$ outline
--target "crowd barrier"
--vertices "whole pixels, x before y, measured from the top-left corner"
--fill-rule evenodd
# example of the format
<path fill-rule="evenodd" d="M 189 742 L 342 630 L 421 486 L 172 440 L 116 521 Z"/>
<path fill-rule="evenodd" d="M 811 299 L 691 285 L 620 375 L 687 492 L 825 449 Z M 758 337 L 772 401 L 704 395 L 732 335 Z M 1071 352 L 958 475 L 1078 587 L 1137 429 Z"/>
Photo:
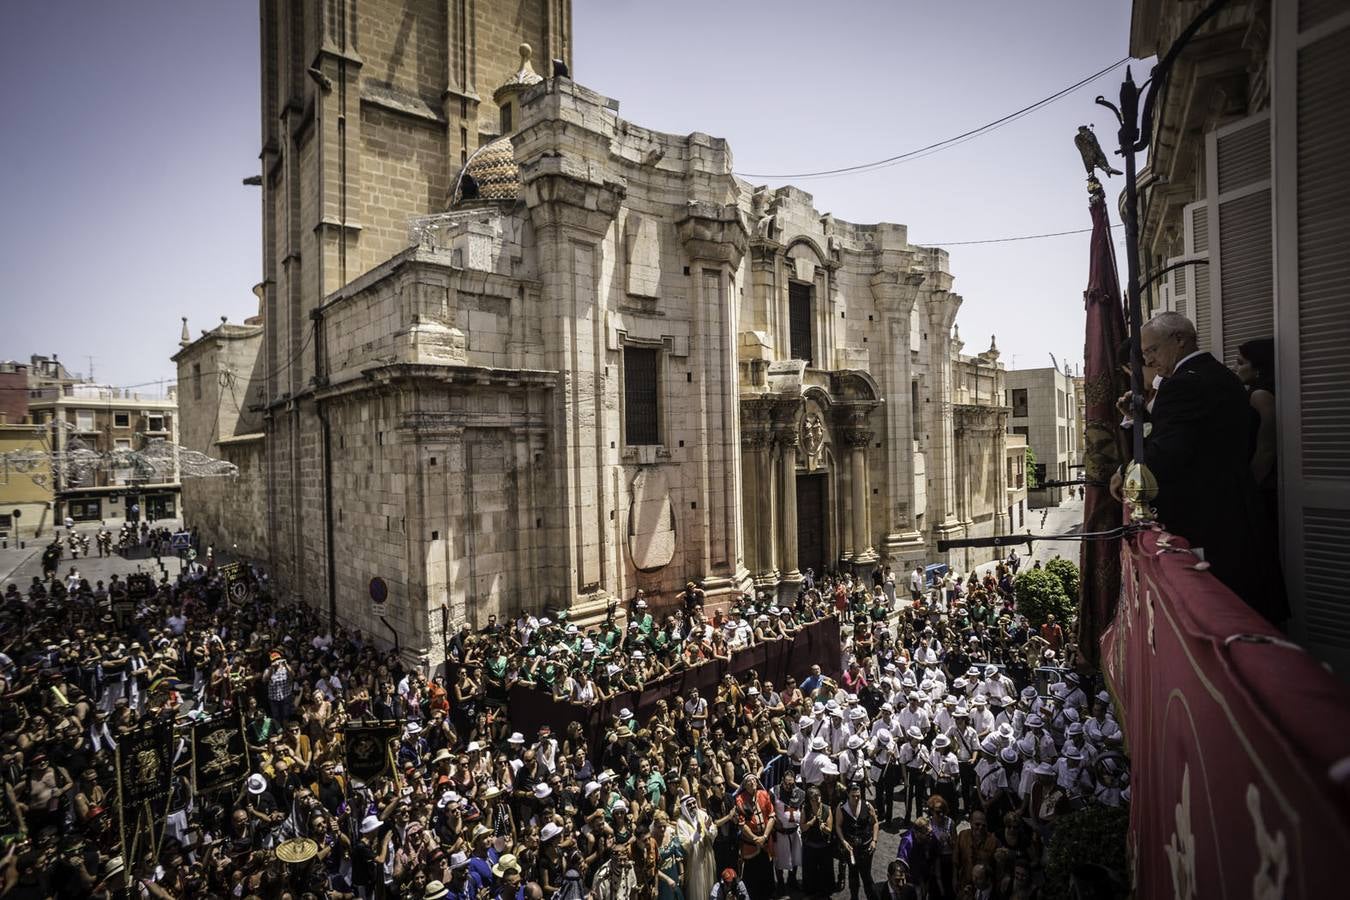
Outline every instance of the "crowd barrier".
<path fill-rule="evenodd" d="M 549 693 L 527 685 L 516 684 L 509 690 L 508 709 L 513 728 L 532 737 L 541 726 L 547 724 L 557 732 L 573 721 L 581 721 L 594 752 L 600 749 L 606 725 L 624 708 L 631 710 L 639 723 L 645 721 L 660 699 L 672 704 L 679 702 L 691 687 L 711 701 L 720 682 L 728 674 L 739 678 L 754 670 L 760 678 L 781 686 L 790 679 L 798 682 L 809 674 L 812 665 L 820 665 L 823 673 L 837 678 L 840 674 L 841 658 L 840 626 L 836 617 L 831 616 L 818 622 L 803 626 L 791 639 L 767 642 L 736 651 L 728 661 L 716 660 L 651 681 L 641 692 L 622 692 L 606 701 L 589 706 L 554 699 Z"/>
<path fill-rule="evenodd" d="M 1329 886 L 1343 882 L 1342 868 L 1350 845 L 1350 690 L 1306 652 L 1288 641 L 1208 572 L 1195 570 L 1196 559 L 1178 538 L 1147 531 L 1123 542 L 1121 595 L 1113 622 L 1101 638 L 1102 662 L 1122 717 L 1132 763 L 1130 822 L 1137 897 L 1324 897 Z"/>

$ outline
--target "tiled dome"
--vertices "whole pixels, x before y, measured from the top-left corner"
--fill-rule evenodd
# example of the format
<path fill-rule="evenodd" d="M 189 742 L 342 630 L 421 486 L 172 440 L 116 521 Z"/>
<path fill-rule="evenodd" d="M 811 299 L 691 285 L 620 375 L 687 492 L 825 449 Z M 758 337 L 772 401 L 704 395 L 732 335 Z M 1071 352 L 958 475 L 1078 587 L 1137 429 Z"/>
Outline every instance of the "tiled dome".
<path fill-rule="evenodd" d="M 510 137 L 503 136 L 479 148 L 469 159 L 463 170 L 463 175 L 457 179 L 455 191 L 450 204 L 452 208 L 460 206 L 463 200 L 465 176 L 471 176 L 478 186 L 477 200 L 514 201 L 519 195 L 520 188 L 519 171 Z"/>

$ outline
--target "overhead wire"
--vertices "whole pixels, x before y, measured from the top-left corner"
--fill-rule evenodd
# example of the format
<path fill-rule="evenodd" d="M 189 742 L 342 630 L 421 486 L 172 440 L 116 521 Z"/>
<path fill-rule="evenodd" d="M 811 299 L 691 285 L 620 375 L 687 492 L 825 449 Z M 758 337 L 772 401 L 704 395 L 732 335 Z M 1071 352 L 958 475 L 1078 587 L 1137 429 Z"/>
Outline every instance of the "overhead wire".
<path fill-rule="evenodd" d="M 1022 241 L 1087 233 L 1093 231 L 1092 227 L 1055 232 L 1013 236 L 978 240 L 954 241 L 912 242 L 915 246 L 926 247 L 940 247 L 1000 243 Z M 1113 229 L 1123 227 L 1123 223 L 1116 223 L 1109 226 Z"/>
<path fill-rule="evenodd" d="M 904 162 L 922 158 L 936 152 L 955 146 L 1003 127 L 1064 97 L 1128 62 L 1130 58 L 1126 57 L 1044 98 L 968 131 L 906 152 L 870 162 L 810 172 L 768 174 L 760 173 L 736 172 L 739 177 L 775 180 L 820 178 L 874 171 Z"/>

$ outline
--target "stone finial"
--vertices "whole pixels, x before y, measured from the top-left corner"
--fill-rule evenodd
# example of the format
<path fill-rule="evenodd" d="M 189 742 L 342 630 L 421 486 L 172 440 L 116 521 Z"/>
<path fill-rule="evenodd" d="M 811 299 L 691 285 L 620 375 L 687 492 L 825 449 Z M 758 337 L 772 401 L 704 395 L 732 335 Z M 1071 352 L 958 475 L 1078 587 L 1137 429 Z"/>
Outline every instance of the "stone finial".
<path fill-rule="evenodd" d="M 543 79 L 534 71 L 531 61 L 532 47 L 528 42 L 522 42 L 518 48 L 520 59 L 520 66 L 515 75 L 514 81 L 525 84 L 535 83 Z"/>
<path fill-rule="evenodd" d="M 185 347 L 191 344 L 191 340 L 187 317 L 181 317 L 182 323 L 182 327 L 180 335 L 180 347 Z"/>

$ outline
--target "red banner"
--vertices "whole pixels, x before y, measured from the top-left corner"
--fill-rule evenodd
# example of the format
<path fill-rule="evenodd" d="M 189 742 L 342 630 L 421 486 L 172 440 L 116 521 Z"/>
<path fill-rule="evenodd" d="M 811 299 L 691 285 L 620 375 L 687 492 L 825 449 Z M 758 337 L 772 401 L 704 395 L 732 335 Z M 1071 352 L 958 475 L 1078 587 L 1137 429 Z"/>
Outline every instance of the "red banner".
<path fill-rule="evenodd" d="M 1118 352 L 1126 333 L 1109 218 L 1099 183 L 1089 204 L 1093 227 L 1091 242 L 1088 285 L 1084 293 L 1086 313 L 1085 337 L 1083 470 L 1086 481 L 1083 532 L 1108 531 L 1122 522 L 1121 504 L 1110 496 L 1107 486 L 1112 475 L 1126 459 L 1125 445 L 1115 401 L 1126 388 Z M 1086 541 L 1081 543 L 1078 645 L 1090 664 L 1097 665 L 1097 649 L 1102 631 L 1111 620 L 1120 585 L 1119 541 Z"/>
<path fill-rule="evenodd" d="M 1338 892 L 1350 840 L 1350 690 L 1301 648 L 1291 643 L 1209 573 L 1197 569 L 1183 539 L 1152 530 L 1127 540 L 1122 552 L 1122 588 L 1115 618 L 1102 640 L 1102 662 L 1120 709 L 1133 763 L 1131 791 L 1131 847 L 1135 866 L 1135 896 L 1194 898 L 1323 898 Z"/>

